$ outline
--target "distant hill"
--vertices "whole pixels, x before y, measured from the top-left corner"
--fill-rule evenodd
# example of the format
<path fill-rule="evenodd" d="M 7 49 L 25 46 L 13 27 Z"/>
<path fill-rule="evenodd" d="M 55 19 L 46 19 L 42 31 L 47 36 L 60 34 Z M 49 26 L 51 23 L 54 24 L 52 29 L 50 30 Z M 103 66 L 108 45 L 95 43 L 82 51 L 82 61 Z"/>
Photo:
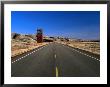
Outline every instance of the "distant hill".
<path fill-rule="evenodd" d="M 11 39 L 20 40 L 25 42 L 30 40 L 31 42 L 32 40 L 35 41 L 35 35 L 28 35 L 15 33 L 11 33 Z"/>
<path fill-rule="evenodd" d="M 11 33 L 11 39 L 22 41 L 24 42 L 35 41 L 37 40 L 36 37 L 35 33 L 34 35 L 32 34 L 21 34 L 15 33 Z M 52 42 L 54 38 L 55 37 L 45 37 L 44 35 L 43 40 L 43 42 Z"/>

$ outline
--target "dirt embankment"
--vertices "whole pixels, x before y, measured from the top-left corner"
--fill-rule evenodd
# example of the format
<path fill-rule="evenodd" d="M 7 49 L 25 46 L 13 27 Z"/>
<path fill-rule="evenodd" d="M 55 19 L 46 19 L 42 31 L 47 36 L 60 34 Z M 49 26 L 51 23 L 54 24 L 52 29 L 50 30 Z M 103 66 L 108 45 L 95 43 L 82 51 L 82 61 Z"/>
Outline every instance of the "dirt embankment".
<path fill-rule="evenodd" d="M 11 49 L 11 57 L 13 57 L 17 55 L 21 54 L 34 49 L 47 44 L 49 43 L 37 43 L 36 41 L 28 42 L 24 42 L 17 40 L 12 40 L 11 43 L 12 43 L 11 46 L 12 44 Z"/>
<path fill-rule="evenodd" d="M 23 35 L 15 33 L 12 33 L 11 46 L 11 56 L 12 58 L 17 55 L 21 54 L 34 49 L 41 46 L 48 44 L 49 43 L 43 42 L 45 43 L 37 43 L 37 41 L 36 41 L 34 36 L 32 35 Z"/>
<path fill-rule="evenodd" d="M 65 44 L 72 47 L 81 49 L 87 51 L 92 52 L 92 53 L 100 55 L 100 42 L 89 42 L 91 41 L 87 42 L 88 41 L 82 42 L 74 41 L 71 41 L 67 42 L 60 42 L 58 43 Z"/>

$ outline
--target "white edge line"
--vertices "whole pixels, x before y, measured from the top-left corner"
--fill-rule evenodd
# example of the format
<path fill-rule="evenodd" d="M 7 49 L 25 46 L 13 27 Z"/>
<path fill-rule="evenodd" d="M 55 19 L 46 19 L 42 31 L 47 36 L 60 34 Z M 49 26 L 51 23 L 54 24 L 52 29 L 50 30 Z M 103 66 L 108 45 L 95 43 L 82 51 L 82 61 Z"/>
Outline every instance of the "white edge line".
<path fill-rule="evenodd" d="M 79 53 L 87 56 L 96 60 L 101 61 L 99 59 L 91 56 L 83 53 L 75 49 L 71 49 L 78 52 L 79 52 Z"/>

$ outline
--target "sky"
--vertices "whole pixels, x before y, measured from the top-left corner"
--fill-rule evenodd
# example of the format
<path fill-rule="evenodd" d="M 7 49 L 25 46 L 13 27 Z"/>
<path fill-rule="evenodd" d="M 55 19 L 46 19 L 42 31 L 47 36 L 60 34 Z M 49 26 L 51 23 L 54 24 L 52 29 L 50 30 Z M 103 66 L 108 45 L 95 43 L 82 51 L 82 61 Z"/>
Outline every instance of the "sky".
<path fill-rule="evenodd" d="M 22 34 L 35 34 L 38 27 L 43 29 L 43 35 L 46 36 L 58 36 L 72 38 L 80 39 L 95 40 L 100 38 L 100 12 L 98 11 L 12 11 L 11 14 L 11 32 L 14 32 Z"/>

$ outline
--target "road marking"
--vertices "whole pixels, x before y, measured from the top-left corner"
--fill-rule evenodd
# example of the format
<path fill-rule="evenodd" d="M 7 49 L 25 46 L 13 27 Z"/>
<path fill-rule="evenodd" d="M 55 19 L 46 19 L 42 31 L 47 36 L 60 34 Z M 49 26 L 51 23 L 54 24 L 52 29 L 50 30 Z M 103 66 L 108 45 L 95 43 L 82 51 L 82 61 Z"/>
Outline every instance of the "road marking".
<path fill-rule="evenodd" d="M 98 61 L 100 61 L 100 59 L 93 57 L 87 54 L 81 52 L 73 48 L 72 50 L 80 53 L 81 54 L 82 54 L 89 57 L 94 59 Z M 68 48 L 70 47 L 68 46 L 67 46 Z"/>
<path fill-rule="evenodd" d="M 87 54 L 83 54 L 86 55 L 87 57 Z"/>
<path fill-rule="evenodd" d="M 45 47 L 45 46 L 41 47 L 40 48 L 33 51 L 20 58 L 15 60 L 16 61 L 11 62 L 13 63 L 18 61 L 26 57 L 27 56 L 28 56 L 37 51 Z M 56 56 L 55 57 L 56 59 Z"/>
<path fill-rule="evenodd" d="M 56 60 L 56 53 L 54 56 Z"/>
<path fill-rule="evenodd" d="M 98 58 L 97 60 L 99 60 Z"/>
<path fill-rule="evenodd" d="M 85 55 L 89 57 L 89 55 L 85 54 Z"/>
<path fill-rule="evenodd" d="M 39 50 L 42 49 L 40 46 Z"/>
<path fill-rule="evenodd" d="M 94 59 L 96 59 L 95 57 Z"/>
<path fill-rule="evenodd" d="M 100 61 L 99 59 L 91 56 L 87 54 L 81 52 L 75 49 L 71 49 L 74 51 L 79 52 L 79 53 L 89 57 L 94 59 Z"/>
<path fill-rule="evenodd" d="M 90 55 L 89 57 L 91 57 Z"/>
<path fill-rule="evenodd" d="M 56 77 L 58 77 L 58 68 L 56 66 Z"/>
<path fill-rule="evenodd" d="M 90 57 L 93 58 L 95 57 Z"/>
<path fill-rule="evenodd" d="M 84 53 L 80 53 L 83 54 L 84 56 Z"/>

